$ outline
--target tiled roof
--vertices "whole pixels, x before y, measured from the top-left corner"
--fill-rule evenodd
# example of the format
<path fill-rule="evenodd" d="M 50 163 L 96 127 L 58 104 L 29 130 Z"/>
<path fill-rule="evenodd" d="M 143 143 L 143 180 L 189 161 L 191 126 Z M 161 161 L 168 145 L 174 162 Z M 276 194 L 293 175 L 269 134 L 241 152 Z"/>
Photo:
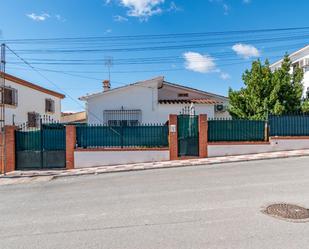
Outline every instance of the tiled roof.
<path fill-rule="evenodd" d="M 217 104 L 222 103 L 215 100 L 202 98 L 203 99 L 173 99 L 159 100 L 159 103 L 162 104 L 192 104 L 190 103 L 199 104 Z"/>
<path fill-rule="evenodd" d="M 31 88 L 35 90 L 40 91 L 45 93 L 62 99 L 65 98 L 65 95 L 61 93 L 56 92 L 42 87 L 38 85 L 34 84 L 22 79 L 15 76 L 11 75 L 7 73 L 5 73 L 5 79 L 21 85 Z M 0 76 L 1 78 L 3 77 L 1 76 Z"/>

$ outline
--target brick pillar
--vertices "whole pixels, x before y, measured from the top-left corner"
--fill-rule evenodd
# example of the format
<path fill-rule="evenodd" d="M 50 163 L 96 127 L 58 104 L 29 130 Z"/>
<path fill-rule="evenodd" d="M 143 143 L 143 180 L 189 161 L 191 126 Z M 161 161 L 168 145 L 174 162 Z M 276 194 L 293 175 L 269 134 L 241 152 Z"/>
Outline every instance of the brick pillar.
<path fill-rule="evenodd" d="M 170 114 L 169 117 L 169 144 L 170 160 L 177 160 L 178 158 L 178 143 L 177 124 L 177 115 L 173 114 Z"/>
<path fill-rule="evenodd" d="M 207 115 L 205 114 L 200 114 L 199 117 L 199 157 L 202 158 L 206 158 L 208 155 L 208 126 Z"/>
<path fill-rule="evenodd" d="M 11 126 L 5 126 L 4 136 L 5 136 L 5 161 L 5 166 L 2 162 L 2 159 L 1 161 L 1 165 L 0 172 L 2 173 L 6 173 L 11 172 L 15 170 L 15 132 L 16 128 L 17 127 L 9 125 Z M 1 142 L 2 144 L 2 136 L 0 136 Z"/>
<path fill-rule="evenodd" d="M 74 153 L 76 142 L 76 127 L 73 125 L 67 125 L 66 128 L 66 169 L 74 169 Z"/>

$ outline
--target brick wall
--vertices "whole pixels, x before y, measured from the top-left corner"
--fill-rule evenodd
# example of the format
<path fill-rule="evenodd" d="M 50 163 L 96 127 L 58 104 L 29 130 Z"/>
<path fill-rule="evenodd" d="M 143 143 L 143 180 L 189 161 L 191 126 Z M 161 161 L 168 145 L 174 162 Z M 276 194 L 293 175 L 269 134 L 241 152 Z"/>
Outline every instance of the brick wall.
<path fill-rule="evenodd" d="M 66 169 L 74 169 L 74 153 L 76 142 L 76 127 L 73 125 L 70 125 L 66 126 Z"/>
<path fill-rule="evenodd" d="M 200 114 L 199 117 L 199 157 L 202 158 L 206 158 L 208 155 L 208 126 L 207 115 L 205 114 Z"/>
<path fill-rule="evenodd" d="M 14 126 L 5 126 L 5 133 L 4 131 L 5 139 L 5 151 L 4 149 L 5 157 L 5 166 L 3 160 L 1 160 L 0 171 L 2 173 L 6 173 L 11 172 L 15 170 L 15 131 L 16 127 Z M 0 136 L 0 141 L 2 144 L 2 133 Z"/>
<path fill-rule="evenodd" d="M 177 115 L 173 114 L 172 114 L 170 115 L 169 116 L 169 146 L 170 156 L 170 160 L 177 160 L 178 158 L 178 143 L 177 126 Z"/>

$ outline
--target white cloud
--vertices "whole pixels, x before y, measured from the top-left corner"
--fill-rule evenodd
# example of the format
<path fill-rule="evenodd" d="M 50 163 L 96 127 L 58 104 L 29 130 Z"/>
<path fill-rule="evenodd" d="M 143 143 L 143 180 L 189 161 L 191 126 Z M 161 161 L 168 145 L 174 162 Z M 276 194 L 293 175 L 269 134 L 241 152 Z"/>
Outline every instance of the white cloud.
<path fill-rule="evenodd" d="M 172 12 L 181 11 L 182 9 L 178 7 L 174 1 L 173 0 L 170 4 L 169 8 L 165 11 L 170 12 Z"/>
<path fill-rule="evenodd" d="M 230 10 L 230 6 L 223 0 L 209 0 L 210 4 L 211 3 L 217 4 L 222 6 L 224 15 L 228 15 Z"/>
<path fill-rule="evenodd" d="M 216 65 L 214 61 L 214 58 L 208 55 L 203 55 L 199 53 L 193 52 L 187 52 L 183 54 L 183 56 L 185 59 L 185 68 L 187 69 L 195 72 L 206 73 L 214 71 L 216 67 Z"/>
<path fill-rule="evenodd" d="M 63 22 L 67 21 L 66 20 L 66 19 L 61 16 L 62 15 L 56 14 L 55 17 L 58 21 Z"/>
<path fill-rule="evenodd" d="M 245 4 L 247 4 L 251 3 L 251 0 L 243 0 L 244 5 Z"/>
<path fill-rule="evenodd" d="M 223 5 L 224 15 L 228 15 L 229 13 L 230 8 L 229 7 L 227 4 L 223 4 L 222 7 Z"/>
<path fill-rule="evenodd" d="M 119 22 L 124 22 L 128 21 L 128 18 L 118 15 L 116 15 L 113 17 L 114 21 Z"/>
<path fill-rule="evenodd" d="M 26 16 L 35 21 L 44 21 L 48 18 L 50 18 L 50 15 L 46 13 L 43 13 L 39 15 L 34 13 L 30 13 L 32 14 L 27 14 Z"/>
<path fill-rule="evenodd" d="M 252 45 L 248 44 L 245 44 L 239 43 L 234 45 L 233 44 L 232 48 L 237 54 L 238 55 L 246 59 L 249 59 L 251 57 L 256 57 L 260 56 L 260 53 L 258 49 Z"/>
<path fill-rule="evenodd" d="M 231 78 L 231 76 L 227 73 L 221 72 L 220 74 L 220 78 L 224 80 L 227 80 Z"/>
<path fill-rule="evenodd" d="M 106 29 L 105 32 L 107 34 L 112 32 L 112 29 Z"/>
<path fill-rule="evenodd" d="M 127 8 L 128 8 L 127 16 L 137 17 L 141 19 L 142 20 L 147 20 L 150 16 L 162 13 L 162 8 L 158 7 L 166 0 L 120 0 L 121 5 Z"/>

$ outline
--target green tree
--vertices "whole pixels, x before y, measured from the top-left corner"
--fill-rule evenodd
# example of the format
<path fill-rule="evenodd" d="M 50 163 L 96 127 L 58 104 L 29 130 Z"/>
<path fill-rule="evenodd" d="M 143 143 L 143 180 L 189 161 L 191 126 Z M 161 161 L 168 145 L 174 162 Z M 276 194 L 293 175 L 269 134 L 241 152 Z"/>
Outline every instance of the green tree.
<path fill-rule="evenodd" d="M 302 98 L 303 84 L 302 86 L 303 73 L 302 69 L 295 67 L 292 73 L 290 74 L 291 62 L 287 54 L 283 59 L 281 67 L 272 72 L 268 61 L 267 59 L 263 65 L 260 60 L 254 61 L 250 70 L 246 70 L 243 75 L 244 86 L 240 90 L 236 90 L 229 89 L 229 96 L 230 106 L 229 111 L 232 116 L 236 118 L 256 119 L 265 119 L 269 113 L 276 114 L 276 115 L 295 112 L 302 110 Z"/>

